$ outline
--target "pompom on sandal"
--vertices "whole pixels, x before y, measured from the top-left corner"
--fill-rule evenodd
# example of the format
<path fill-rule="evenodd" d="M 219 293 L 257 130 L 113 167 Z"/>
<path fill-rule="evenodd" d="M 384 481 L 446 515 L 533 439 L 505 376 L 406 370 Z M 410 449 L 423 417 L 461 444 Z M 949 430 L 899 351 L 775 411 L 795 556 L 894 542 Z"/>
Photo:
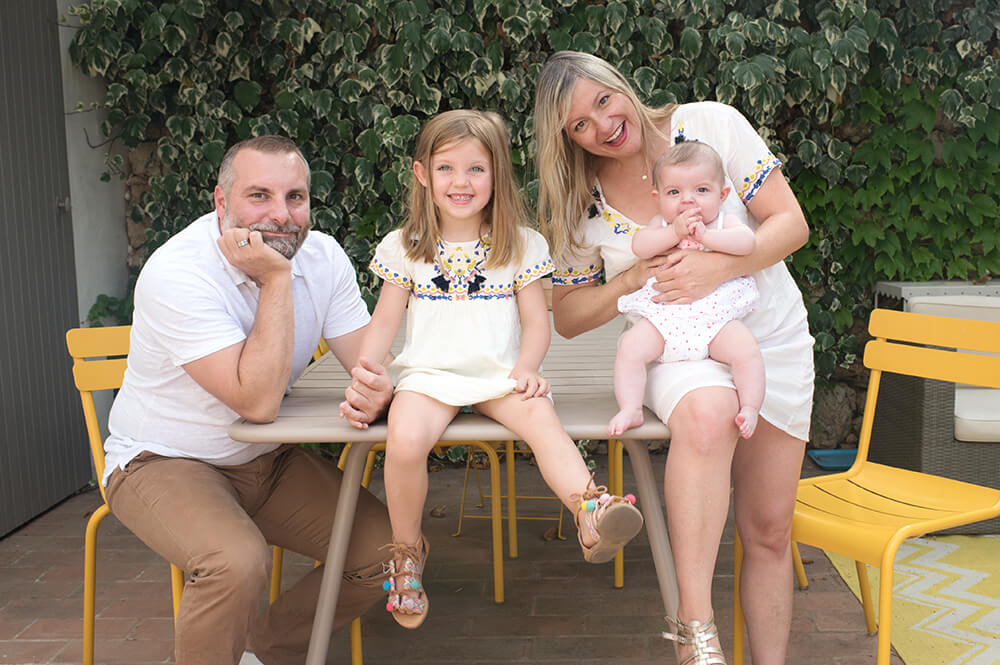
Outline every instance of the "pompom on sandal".
<path fill-rule="evenodd" d="M 597 564 L 609 561 L 630 541 L 636 536 L 643 526 L 643 518 L 641 513 L 635 506 L 635 497 L 629 494 L 624 497 L 610 495 L 605 486 L 594 486 L 592 478 L 584 494 L 575 494 L 570 497 L 575 502 L 579 502 L 579 507 L 573 518 L 578 530 L 578 540 L 586 561 Z M 588 547 L 584 544 L 583 535 L 584 527 L 595 544 Z M 585 514 L 592 514 L 592 518 L 582 523 L 581 517 Z"/>
<path fill-rule="evenodd" d="M 392 543 L 382 547 L 391 549 L 392 558 L 385 566 L 385 572 L 389 577 L 383 584 L 383 589 L 388 592 L 386 610 L 390 612 L 397 623 L 408 629 L 414 629 L 420 626 L 426 618 L 429 607 L 429 601 L 422 584 L 422 574 L 429 549 L 429 545 L 425 537 L 421 536 L 420 542 L 416 546 L 399 543 Z"/>

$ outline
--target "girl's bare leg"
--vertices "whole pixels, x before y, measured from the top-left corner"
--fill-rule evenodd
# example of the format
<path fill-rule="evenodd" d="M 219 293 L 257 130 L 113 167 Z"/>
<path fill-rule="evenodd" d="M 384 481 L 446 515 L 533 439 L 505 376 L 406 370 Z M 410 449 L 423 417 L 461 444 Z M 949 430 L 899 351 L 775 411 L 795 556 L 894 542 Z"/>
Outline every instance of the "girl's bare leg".
<path fill-rule="evenodd" d="M 537 397 L 524 400 L 519 393 L 513 393 L 475 405 L 475 410 L 495 420 L 514 432 L 532 449 L 542 475 L 547 484 L 569 510 L 574 514 L 579 506 L 573 503 L 571 495 L 582 492 L 589 483 L 591 475 L 576 445 L 565 432 L 557 416 L 551 401 L 545 397 Z"/>
<path fill-rule="evenodd" d="M 618 346 L 614 370 L 614 387 L 616 399 L 620 410 L 608 424 L 608 435 L 615 438 L 627 430 L 643 424 L 643 401 L 647 372 L 647 365 L 662 355 L 664 343 L 663 337 L 653 324 L 646 319 L 639 319 L 622 337 Z"/>
<path fill-rule="evenodd" d="M 390 575 L 384 588 L 389 592 L 386 607 L 400 625 L 411 629 L 419 627 L 427 616 L 429 601 L 422 584 L 422 573 L 427 551 L 421 530 L 422 513 L 427 493 L 427 455 L 458 411 L 458 407 L 447 405 L 425 395 L 409 391 L 396 392 L 389 409 L 387 443 L 384 475 L 387 503 L 393 536 Z"/>
<path fill-rule="evenodd" d="M 676 568 L 679 596 L 678 619 L 688 625 L 693 621 L 706 623 L 713 613 L 711 598 L 712 579 L 723 529 L 728 515 L 730 492 L 730 469 L 739 434 L 733 421 L 738 408 L 736 393 L 731 388 L 705 387 L 691 391 L 681 399 L 668 420 L 671 435 L 664 480 L 669 534 Z M 682 662 L 691 649 L 683 646 L 680 651 Z M 719 647 L 717 639 L 712 644 Z"/>
<path fill-rule="evenodd" d="M 709 354 L 712 359 L 730 365 L 739 401 L 740 408 L 735 418 L 735 422 L 742 438 L 751 438 L 758 423 L 758 417 L 765 391 L 765 370 L 761 354 L 755 338 L 742 321 L 734 320 L 727 323 L 719 332 L 709 345 Z"/>
<path fill-rule="evenodd" d="M 387 502 L 394 542 L 412 545 L 420 542 L 422 513 L 428 489 L 427 456 L 458 411 L 458 407 L 445 404 L 425 395 L 409 391 L 400 391 L 395 394 L 388 413 L 388 428 L 384 475 Z"/>
<path fill-rule="evenodd" d="M 793 577 L 791 573 L 790 533 L 795 499 L 806 444 L 761 419 L 756 432 L 750 440 L 737 446 L 733 467 L 735 518 L 744 550 L 740 594 L 748 632 L 751 658 L 754 665 L 780 665 L 785 663 L 792 613 Z"/>
<path fill-rule="evenodd" d="M 515 393 L 477 405 L 476 409 L 512 430 L 531 447 L 545 482 L 575 517 L 580 530 L 580 540 L 586 560 L 598 563 L 604 561 L 633 537 L 642 528 L 642 518 L 638 510 L 619 499 L 606 499 L 587 509 L 581 509 L 581 497 L 591 484 L 591 475 L 576 445 L 568 436 L 559 421 L 551 401 L 547 398 L 522 399 L 521 395 Z M 602 537 L 606 538 L 600 551 L 592 550 Z"/>

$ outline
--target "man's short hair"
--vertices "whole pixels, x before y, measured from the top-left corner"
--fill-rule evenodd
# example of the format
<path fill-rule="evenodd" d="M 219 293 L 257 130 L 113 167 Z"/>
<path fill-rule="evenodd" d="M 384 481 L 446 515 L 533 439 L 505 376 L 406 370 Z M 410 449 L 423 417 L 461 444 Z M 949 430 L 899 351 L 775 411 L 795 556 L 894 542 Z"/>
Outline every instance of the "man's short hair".
<path fill-rule="evenodd" d="M 296 154 L 302 161 L 306 168 L 307 182 L 307 187 L 311 187 L 311 171 L 307 160 L 294 142 L 286 137 L 274 135 L 263 135 L 238 142 L 229 148 L 224 156 L 219 169 L 217 180 L 217 184 L 222 188 L 223 192 L 228 193 L 235 179 L 235 173 L 233 167 L 234 160 L 238 152 L 244 149 L 250 149 L 267 154 Z"/>

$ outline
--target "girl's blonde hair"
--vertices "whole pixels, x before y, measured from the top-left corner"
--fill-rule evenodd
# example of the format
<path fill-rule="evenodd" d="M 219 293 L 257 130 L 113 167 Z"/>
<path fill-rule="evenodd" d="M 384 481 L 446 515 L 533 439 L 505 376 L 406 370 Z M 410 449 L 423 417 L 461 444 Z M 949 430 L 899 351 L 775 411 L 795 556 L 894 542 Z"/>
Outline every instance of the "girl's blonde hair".
<path fill-rule="evenodd" d="M 435 116 L 422 129 L 417 140 L 414 161 L 422 163 L 430 178 L 434 154 L 463 140 L 476 139 L 490 155 L 493 178 L 491 199 L 483 211 L 483 221 L 491 228 L 491 248 L 484 267 L 502 266 L 520 260 L 523 255 L 523 243 L 520 227 L 526 224 L 528 216 L 523 200 L 515 183 L 509 149 L 509 138 L 502 118 L 496 113 L 471 110 L 451 110 Z M 408 239 L 406 254 L 409 259 L 433 263 L 437 254 L 437 244 L 441 237 L 438 215 L 429 184 L 425 187 L 414 177 L 410 183 L 408 215 L 402 231 L 403 238 Z"/>
<path fill-rule="evenodd" d="M 591 156 L 569 137 L 565 132 L 573 91 L 577 81 L 582 77 L 626 96 L 636 109 L 640 120 L 642 141 L 645 147 L 650 136 L 666 137 L 659 127 L 668 121 L 676 105 L 670 104 L 660 108 L 651 108 L 642 103 L 627 80 L 605 60 L 583 52 L 559 51 L 549 58 L 540 73 L 536 85 L 534 116 L 534 135 L 536 143 L 536 166 L 539 179 L 538 205 L 537 209 L 539 225 L 548 240 L 552 256 L 558 261 L 570 251 L 582 248 L 577 227 L 582 214 L 592 202 L 591 193 L 596 175 Z"/>

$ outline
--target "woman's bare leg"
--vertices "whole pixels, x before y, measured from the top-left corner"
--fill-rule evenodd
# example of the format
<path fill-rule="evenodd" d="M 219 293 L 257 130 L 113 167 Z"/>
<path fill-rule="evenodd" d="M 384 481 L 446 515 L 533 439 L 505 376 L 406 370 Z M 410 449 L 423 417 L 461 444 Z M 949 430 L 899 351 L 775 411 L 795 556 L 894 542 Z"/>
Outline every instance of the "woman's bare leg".
<path fill-rule="evenodd" d="M 669 533 L 676 568 L 679 596 L 678 619 L 686 624 L 694 621 L 707 622 L 713 613 L 711 598 L 712 579 L 723 529 L 728 515 L 730 492 L 730 469 L 739 434 L 733 421 L 738 408 L 736 391 L 723 387 L 705 387 L 691 391 L 681 399 L 668 420 L 671 436 L 664 481 Z M 682 657 L 688 653 L 689 648 L 681 648 Z"/>
<path fill-rule="evenodd" d="M 790 537 L 795 498 L 806 443 L 761 420 L 753 437 L 737 446 L 733 467 L 735 518 L 744 550 L 741 578 L 740 597 L 746 620 L 752 662 L 756 665 L 781 665 L 785 663 L 791 622 L 793 583 Z"/>

